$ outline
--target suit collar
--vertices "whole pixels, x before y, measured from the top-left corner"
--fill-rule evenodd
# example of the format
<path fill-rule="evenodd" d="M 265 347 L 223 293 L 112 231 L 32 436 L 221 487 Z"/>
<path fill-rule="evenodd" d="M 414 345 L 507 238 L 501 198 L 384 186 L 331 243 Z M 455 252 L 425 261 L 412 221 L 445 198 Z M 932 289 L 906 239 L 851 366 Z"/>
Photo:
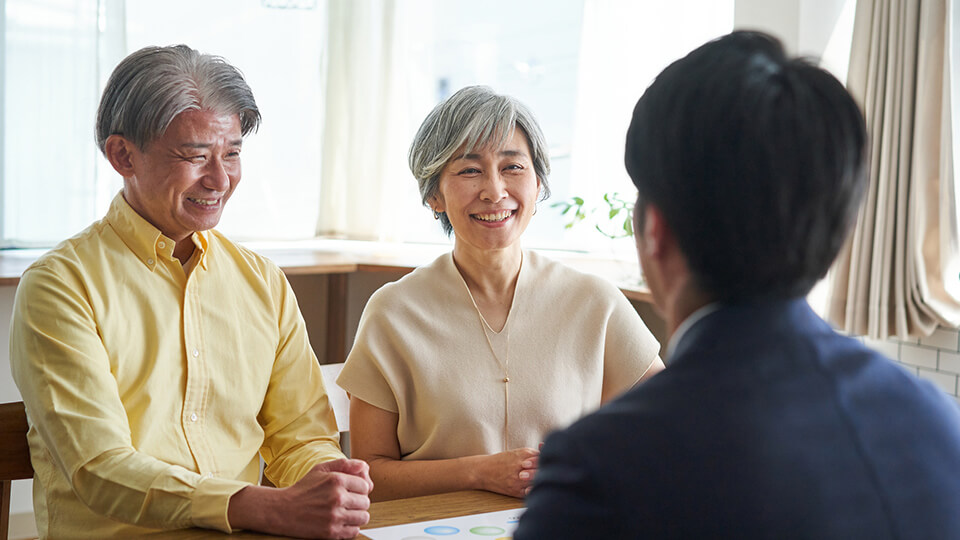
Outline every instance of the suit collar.
<path fill-rule="evenodd" d="M 792 299 L 721 305 L 692 323 L 678 339 L 667 361 L 672 366 L 684 361 L 687 356 L 696 357 L 698 350 L 713 349 L 725 343 L 783 333 L 787 334 L 808 333 L 830 331 L 829 326 L 812 311 L 804 297 Z"/>

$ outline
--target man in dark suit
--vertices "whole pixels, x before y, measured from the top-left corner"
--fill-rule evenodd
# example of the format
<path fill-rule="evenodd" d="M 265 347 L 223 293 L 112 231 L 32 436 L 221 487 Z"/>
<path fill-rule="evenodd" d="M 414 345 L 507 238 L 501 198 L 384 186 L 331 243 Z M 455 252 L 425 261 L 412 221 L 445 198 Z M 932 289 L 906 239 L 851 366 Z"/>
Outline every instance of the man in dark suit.
<path fill-rule="evenodd" d="M 516 540 L 578 538 L 960 538 L 960 417 L 955 401 L 854 340 L 837 334 L 809 308 L 804 297 L 829 268 L 854 221 L 865 187 L 865 126 L 856 104 L 835 77 L 804 60 L 788 58 L 774 37 L 738 31 L 700 47 L 662 72 L 637 103 L 626 141 L 626 166 L 639 192 L 634 214 L 639 259 L 671 337 L 666 370 L 589 416 L 547 439 L 526 511 L 515 534 Z"/>

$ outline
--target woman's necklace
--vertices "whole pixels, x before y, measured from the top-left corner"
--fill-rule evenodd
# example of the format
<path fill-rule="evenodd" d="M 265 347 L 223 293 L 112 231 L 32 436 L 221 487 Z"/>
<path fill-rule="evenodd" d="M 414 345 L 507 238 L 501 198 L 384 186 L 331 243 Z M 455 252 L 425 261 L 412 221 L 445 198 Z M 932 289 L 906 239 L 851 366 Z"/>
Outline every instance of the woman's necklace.
<path fill-rule="evenodd" d="M 469 296 L 477 313 L 482 331 L 491 353 L 500 368 L 502 376 L 501 380 L 504 390 L 503 452 L 509 449 L 508 441 L 509 425 L 509 388 L 510 382 L 509 371 L 510 349 L 510 330 L 509 326 L 510 316 L 516 297 L 516 289 L 519 285 L 519 269 L 514 281 L 512 295 L 506 318 L 500 332 L 505 332 L 502 337 L 505 341 L 505 352 L 503 360 L 498 354 L 489 333 L 501 336 L 490 327 L 482 313 L 464 274 L 454 258 L 454 262 L 464 281 Z M 522 267 L 522 251 L 521 253 L 521 269 Z"/>
<path fill-rule="evenodd" d="M 477 312 L 479 317 L 484 336 L 492 355 L 501 369 L 504 392 L 504 414 L 503 437 L 503 451 L 507 451 L 509 447 L 507 439 L 508 437 L 509 412 L 509 385 L 510 381 L 509 374 L 510 346 L 510 331 L 507 325 L 505 338 L 506 342 L 505 360 L 501 360 L 494 347 L 489 334 L 492 330 L 489 326 L 478 307 Z"/>

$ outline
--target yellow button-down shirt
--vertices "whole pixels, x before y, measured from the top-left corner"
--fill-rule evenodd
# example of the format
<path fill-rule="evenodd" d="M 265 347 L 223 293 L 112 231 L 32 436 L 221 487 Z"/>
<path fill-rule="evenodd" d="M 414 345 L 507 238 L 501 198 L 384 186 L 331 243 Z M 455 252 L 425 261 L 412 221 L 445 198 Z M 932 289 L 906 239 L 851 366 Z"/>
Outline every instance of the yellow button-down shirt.
<path fill-rule="evenodd" d="M 297 481 L 317 463 L 341 457 L 334 417 L 294 294 L 278 266 L 212 231 L 193 234 L 195 264 L 188 276 L 173 254 L 174 243 L 137 214 L 120 195 L 115 198 L 106 217 L 43 256 L 24 273 L 16 293 L 10 336 L 10 361 L 30 419 L 29 441 L 34 469 L 34 506 L 41 538 L 99 538 L 137 535 L 151 528 L 205 527 L 228 531 L 227 508 L 230 497 L 244 486 L 259 481 L 259 454 L 267 464 L 265 475 L 281 488 Z"/>

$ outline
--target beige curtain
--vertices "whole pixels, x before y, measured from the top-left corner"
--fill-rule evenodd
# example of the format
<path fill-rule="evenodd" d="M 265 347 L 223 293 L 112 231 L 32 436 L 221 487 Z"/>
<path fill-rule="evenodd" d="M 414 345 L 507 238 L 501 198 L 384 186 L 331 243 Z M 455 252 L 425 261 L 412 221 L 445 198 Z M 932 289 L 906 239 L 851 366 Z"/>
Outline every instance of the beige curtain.
<path fill-rule="evenodd" d="M 950 86 L 951 36 L 948 0 L 858 0 L 847 86 L 863 108 L 870 136 L 869 163 L 870 184 L 853 234 L 831 271 L 828 317 L 845 332 L 877 338 L 892 336 L 903 338 L 929 335 L 938 325 L 960 327 L 960 299 L 956 295 L 957 272 L 949 270 L 956 264 L 956 200 L 954 188 Z"/>

